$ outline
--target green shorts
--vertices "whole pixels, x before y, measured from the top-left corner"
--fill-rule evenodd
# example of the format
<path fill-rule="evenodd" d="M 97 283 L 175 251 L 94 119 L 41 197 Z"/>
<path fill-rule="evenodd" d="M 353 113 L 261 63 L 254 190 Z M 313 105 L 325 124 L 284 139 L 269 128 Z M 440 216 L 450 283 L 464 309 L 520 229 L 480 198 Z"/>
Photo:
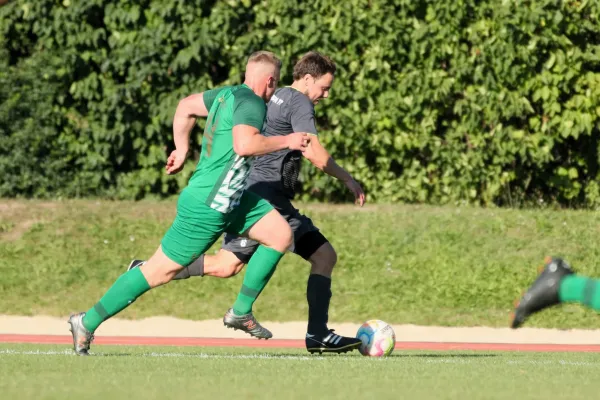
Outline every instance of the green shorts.
<path fill-rule="evenodd" d="M 177 205 L 177 214 L 173 223 L 161 241 L 162 249 L 169 259 L 183 266 L 187 266 L 204 253 L 216 242 L 223 233 L 242 235 L 264 216 L 273 209 L 270 203 L 251 192 L 247 191 L 243 193 L 238 206 L 228 213 L 222 213 L 211 208 L 196 197 L 186 188 L 180 194 Z"/>

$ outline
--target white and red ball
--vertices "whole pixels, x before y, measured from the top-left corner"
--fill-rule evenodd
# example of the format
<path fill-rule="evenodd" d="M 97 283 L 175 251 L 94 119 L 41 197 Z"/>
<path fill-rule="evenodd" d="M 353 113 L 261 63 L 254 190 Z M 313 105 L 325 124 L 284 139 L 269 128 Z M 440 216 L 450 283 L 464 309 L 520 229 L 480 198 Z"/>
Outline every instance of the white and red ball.
<path fill-rule="evenodd" d="M 387 323 L 380 320 L 370 320 L 362 324 L 356 335 L 357 338 L 361 339 L 362 343 L 359 349 L 360 353 L 366 356 L 379 357 L 389 356 L 394 350 L 396 339 L 394 329 Z"/>

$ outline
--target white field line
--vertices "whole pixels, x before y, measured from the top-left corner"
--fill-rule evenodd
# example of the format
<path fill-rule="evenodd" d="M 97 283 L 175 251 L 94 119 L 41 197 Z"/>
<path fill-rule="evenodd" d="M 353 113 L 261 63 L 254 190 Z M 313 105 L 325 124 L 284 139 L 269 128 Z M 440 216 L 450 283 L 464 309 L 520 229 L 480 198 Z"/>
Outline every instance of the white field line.
<path fill-rule="evenodd" d="M 136 357 L 178 358 L 219 359 L 263 359 L 303 361 L 323 360 L 328 358 L 319 356 L 302 356 L 288 355 L 266 354 L 232 354 L 180 353 L 170 352 L 166 353 L 152 352 L 147 353 L 133 353 L 129 356 Z M 510 365 L 536 365 L 540 366 L 544 365 L 577 366 L 600 366 L 600 362 L 584 362 L 560 360 L 525 360 L 505 359 L 500 362 Z M 44 351 L 40 350 L 28 351 L 23 351 L 6 349 L 0 351 L 0 356 L 20 355 L 49 356 L 76 356 L 72 350 L 52 351 Z M 480 364 L 474 359 L 464 359 L 455 357 L 445 358 L 442 356 L 438 359 L 423 359 L 424 362 L 430 364 Z M 373 361 L 397 360 L 406 359 L 403 357 L 398 358 L 392 356 L 385 358 L 369 358 Z M 109 357 L 119 355 L 119 353 L 114 354 L 108 353 L 91 353 L 92 356 Z M 343 356 L 335 356 L 328 359 L 353 358 L 354 360 L 363 359 L 363 357 Z M 498 361 L 491 360 L 491 364 L 498 364 Z M 419 357 L 410 356 L 410 359 L 414 360 Z"/>
<path fill-rule="evenodd" d="M 509 365 L 521 365 L 523 366 L 532 365 L 543 366 L 541 365 L 552 366 L 593 366 L 600 367 L 600 362 L 584 362 L 560 360 L 513 360 L 510 359 L 506 360 L 502 360 L 501 363 Z M 425 362 L 429 364 L 471 364 L 478 360 L 454 358 L 427 359 Z M 491 360 L 490 364 L 499 364 L 499 361 Z"/>
<path fill-rule="evenodd" d="M 157 357 L 190 358 L 213 359 L 263 359 L 298 360 L 307 360 L 324 359 L 324 357 L 312 356 L 276 355 L 278 354 L 251 354 L 247 355 L 241 354 L 217 354 L 195 353 L 175 353 L 171 352 L 167 353 L 151 352 L 149 353 L 137 353 L 127 354 L 133 357 L 139 356 L 144 357 Z M 75 356 L 74 350 L 50 351 L 43 351 L 39 350 L 31 351 L 23 351 L 6 349 L 0 351 L 0 355 L 50 355 Z M 91 352 L 90 354 L 94 356 L 101 356 L 110 357 L 121 354 L 101 353 L 97 353 Z"/>

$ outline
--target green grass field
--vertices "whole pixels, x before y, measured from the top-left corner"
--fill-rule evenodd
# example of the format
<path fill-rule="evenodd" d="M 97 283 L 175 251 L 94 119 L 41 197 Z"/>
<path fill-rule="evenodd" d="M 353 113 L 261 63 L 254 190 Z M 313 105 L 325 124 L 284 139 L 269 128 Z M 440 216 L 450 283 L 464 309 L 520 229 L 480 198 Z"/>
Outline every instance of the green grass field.
<path fill-rule="evenodd" d="M 362 209 L 353 206 L 305 205 L 298 207 L 308 214 L 335 246 L 339 254 L 339 263 L 334 274 L 332 306 L 330 316 L 331 321 L 361 322 L 370 318 L 380 318 L 392 323 L 458 326 L 473 325 L 506 326 L 513 301 L 535 277 L 537 268 L 546 254 L 557 254 L 565 257 L 582 273 L 600 276 L 600 213 L 588 211 L 519 210 L 396 205 L 368 206 Z M 0 311 L 8 314 L 64 316 L 70 312 L 89 308 L 124 270 L 131 258 L 151 256 L 175 214 L 175 201 L 116 202 L 88 200 L 76 200 L 49 202 L 0 200 Z M 196 320 L 219 318 L 233 302 L 241 285 L 242 275 L 231 279 L 197 278 L 173 283 L 146 294 L 120 316 L 127 318 L 166 315 Z M 287 255 L 256 305 L 257 316 L 262 320 L 305 320 L 307 312 L 305 289 L 308 265 L 295 255 Z M 534 317 L 528 326 L 600 328 L 600 320 L 594 312 L 570 305 Z"/>
<path fill-rule="evenodd" d="M 95 346 L 96 355 L 92 357 L 77 357 L 65 346 L 35 345 L 0 345 L 0 391 L 3 399 L 129 399 L 245 398 L 294 399 L 417 399 L 421 400 L 462 399 L 577 399 L 596 398 L 600 385 L 597 377 L 600 372 L 600 355 L 587 353 L 562 353 L 434 352 L 398 352 L 386 359 L 373 359 L 360 356 L 311 356 L 302 350 L 260 351 L 242 348 L 144 347 Z"/>

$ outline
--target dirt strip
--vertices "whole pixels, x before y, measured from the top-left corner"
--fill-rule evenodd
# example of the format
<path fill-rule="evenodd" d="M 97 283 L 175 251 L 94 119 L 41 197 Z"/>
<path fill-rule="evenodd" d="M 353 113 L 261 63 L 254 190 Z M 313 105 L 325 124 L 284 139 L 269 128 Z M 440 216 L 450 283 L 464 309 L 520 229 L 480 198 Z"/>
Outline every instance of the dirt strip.
<path fill-rule="evenodd" d="M 568 330 L 524 328 L 517 330 L 506 328 L 472 327 L 444 327 L 392 324 L 399 342 L 463 343 L 538 344 L 585 345 L 600 345 L 600 330 Z M 246 334 L 225 328 L 221 320 L 190 321 L 169 317 L 153 317 L 139 320 L 127 320 L 116 318 L 106 321 L 96 332 L 96 338 L 112 336 L 186 338 L 203 338 L 248 339 Z M 33 317 L 0 315 L 0 334 L 35 335 L 70 335 L 66 316 L 61 318 L 44 316 Z M 260 322 L 272 331 L 275 339 L 290 339 L 303 340 L 306 330 L 306 322 Z M 355 336 L 359 323 L 337 323 L 333 322 L 329 324 L 340 335 Z"/>

